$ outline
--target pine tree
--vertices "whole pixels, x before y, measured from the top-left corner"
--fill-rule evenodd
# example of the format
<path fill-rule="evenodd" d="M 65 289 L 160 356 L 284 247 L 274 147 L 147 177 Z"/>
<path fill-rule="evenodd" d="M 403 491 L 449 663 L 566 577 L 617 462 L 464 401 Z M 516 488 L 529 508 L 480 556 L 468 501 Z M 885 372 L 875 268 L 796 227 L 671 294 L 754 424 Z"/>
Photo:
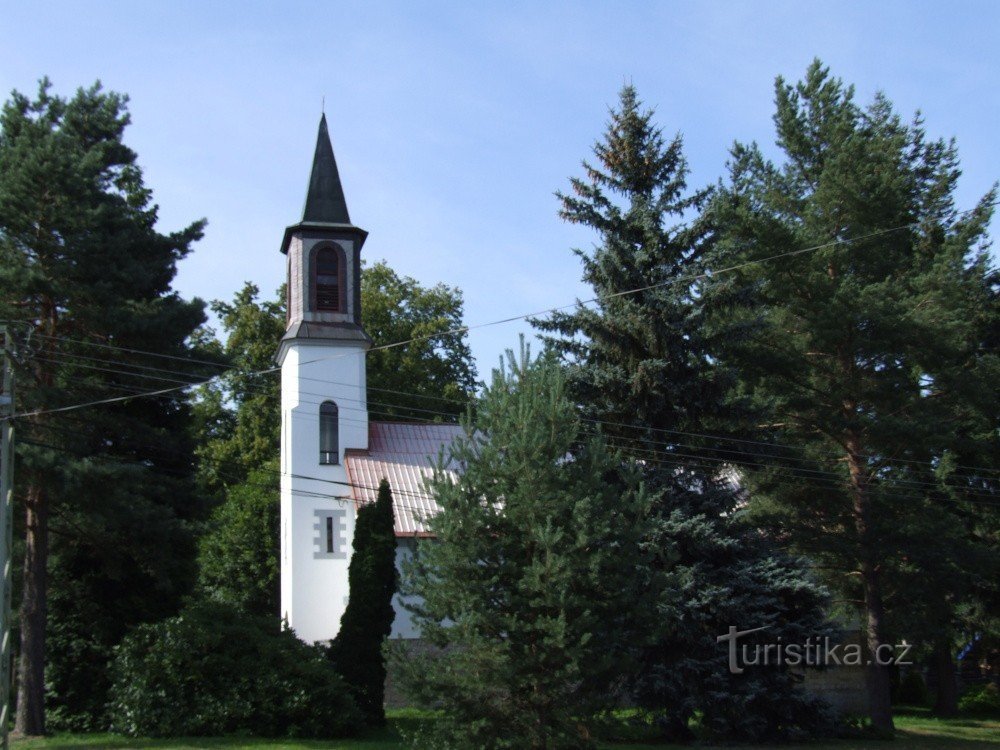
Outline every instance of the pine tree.
<path fill-rule="evenodd" d="M 718 738 L 774 739 L 817 726 L 814 703 L 799 694 L 789 673 L 779 669 L 734 675 L 728 673 L 725 650 L 714 641 L 731 625 L 743 628 L 767 626 L 769 639 L 822 636 L 824 594 L 801 569 L 802 562 L 782 554 L 743 520 L 738 510 L 743 498 L 727 466 L 750 446 L 724 439 L 749 436 L 749 406 L 732 396 L 734 373 L 718 364 L 716 353 L 734 331 L 707 325 L 708 312 L 697 281 L 714 243 L 713 228 L 700 214 L 710 191 L 687 191 L 687 168 L 680 135 L 667 142 L 631 86 L 625 86 L 602 139 L 594 146 L 595 164 L 584 162 L 586 178 L 572 179 L 572 195 L 560 194 L 562 218 L 595 230 L 600 241 L 592 252 L 575 251 L 583 263 L 583 279 L 593 287 L 596 304 L 536 322 L 567 367 L 570 390 L 586 417 L 600 421 L 617 446 L 641 459 L 647 485 L 658 493 L 646 540 L 657 553 L 652 570 L 669 581 L 660 594 L 655 645 L 646 650 L 633 686 L 640 704 L 658 718 L 665 734 L 680 739 L 689 737 L 688 721 L 700 713 L 705 730 Z M 709 432 L 725 436 L 721 441 L 707 436 Z"/>
<path fill-rule="evenodd" d="M 93 728 L 103 720 L 109 653 L 130 625 L 171 615 L 194 578 L 192 522 L 203 517 L 189 477 L 192 463 L 188 407 L 182 398 L 145 398 L 101 404 L 84 411 L 51 411 L 177 384 L 207 375 L 188 339 L 204 319 L 204 304 L 180 299 L 171 287 L 177 263 L 202 234 L 203 221 L 168 235 L 156 231 L 157 213 L 134 152 L 122 141 L 129 119 L 125 97 L 93 86 L 67 99 L 52 95 L 45 80 L 33 100 L 15 91 L 0 113 L 0 318 L 22 322 L 18 330 L 32 329 L 29 354 L 19 375 L 18 411 L 31 414 L 19 421 L 18 506 L 24 508 L 24 556 L 16 729 L 23 734 L 44 734 L 46 694 L 58 725 Z M 137 350 L 151 351 L 179 360 L 142 355 Z"/>
<path fill-rule="evenodd" d="M 421 704 L 442 709 L 444 716 L 431 731 L 449 746 L 485 748 L 578 748 L 591 746 L 595 716 L 617 704 L 622 676 L 629 668 L 629 644 L 643 618 L 639 538 L 647 506 L 637 475 L 598 439 L 587 436 L 568 396 L 560 369 L 546 358 L 532 360 L 523 344 L 519 358 L 508 352 L 508 365 L 495 371 L 473 417 L 465 421 L 465 433 L 439 467 L 431 488 L 442 511 L 428 522 L 437 539 L 417 549 L 416 564 L 404 571 L 404 593 L 416 595 L 415 621 L 434 652 L 408 655 L 398 666 L 404 688 Z M 422 738 L 423 747 L 436 740 Z"/>
<path fill-rule="evenodd" d="M 961 494 L 978 479 L 947 480 L 948 455 L 977 445 L 996 428 L 995 388 L 987 387 L 986 402 L 969 396 L 969 389 L 996 363 L 995 353 L 983 356 L 977 320 L 987 305 L 985 233 L 996 193 L 990 192 L 970 214 L 958 214 L 952 200 L 960 172 L 955 145 L 927 139 L 919 118 L 905 125 L 882 93 L 866 108 L 855 103 L 853 92 L 816 60 L 798 85 L 777 79 L 775 125 L 784 163 L 770 163 L 756 146 L 737 145 L 732 152 L 729 181 L 711 208 L 720 233 L 716 263 L 741 269 L 719 276 L 706 292 L 727 325 L 740 325 L 745 337 L 730 342 L 723 359 L 739 369 L 743 388 L 766 410 L 776 441 L 799 446 L 795 469 L 783 466 L 751 471 L 758 514 L 826 569 L 845 599 L 862 602 L 859 613 L 869 652 L 890 641 L 888 573 L 920 548 L 917 540 L 939 522 L 951 527 L 940 479 Z M 869 712 L 874 727 L 892 730 L 888 669 L 874 663 L 868 670 Z M 923 588 L 908 595 L 925 597 L 925 587 L 947 589 L 941 563 L 924 556 L 928 566 L 914 578 Z M 742 264 L 786 253 L 780 260 Z"/>
<path fill-rule="evenodd" d="M 380 726 L 385 723 L 384 698 L 386 666 L 383 648 L 390 634 L 395 615 L 392 600 L 397 588 L 396 547 L 392 493 L 388 482 L 384 479 L 380 482 L 376 503 L 360 507 L 357 515 L 352 555 L 349 567 L 349 602 L 341 619 L 340 629 L 330 648 L 330 658 L 348 685 L 356 704 L 371 726 Z"/>

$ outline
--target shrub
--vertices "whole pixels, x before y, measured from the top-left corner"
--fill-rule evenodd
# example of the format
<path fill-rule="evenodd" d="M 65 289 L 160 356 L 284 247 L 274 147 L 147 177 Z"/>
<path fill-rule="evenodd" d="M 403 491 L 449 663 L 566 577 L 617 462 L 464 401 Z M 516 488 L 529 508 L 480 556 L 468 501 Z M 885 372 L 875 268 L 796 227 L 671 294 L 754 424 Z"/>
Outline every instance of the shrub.
<path fill-rule="evenodd" d="M 973 687 L 959 700 L 959 710 L 964 713 L 981 715 L 1000 716 L 1000 684 L 989 682 L 979 686 Z"/>
<path fill-rule="evenodd" d="M 900 682 L 896 694 L 896 703 L 903 705 L 918 706 L 927 706 L 930 701 L 930 695 L 926 684 L 922 676 L 918 671 L 910 670 L 905 675 Z"/>
<path fill-rule="evenodd" d="M 110 709 L 113 730 L 135 736 L 202 736 L 236 734 L 324 738 L 348 735 L 363 722 L 344 684 L 319 648 L 302 643 L 290 630 L 282 631 L 278 619 L 244 614 L 225 604 L 202 602 L 160 623 L 141 626 L 126 637 L 115 653 Z"/>

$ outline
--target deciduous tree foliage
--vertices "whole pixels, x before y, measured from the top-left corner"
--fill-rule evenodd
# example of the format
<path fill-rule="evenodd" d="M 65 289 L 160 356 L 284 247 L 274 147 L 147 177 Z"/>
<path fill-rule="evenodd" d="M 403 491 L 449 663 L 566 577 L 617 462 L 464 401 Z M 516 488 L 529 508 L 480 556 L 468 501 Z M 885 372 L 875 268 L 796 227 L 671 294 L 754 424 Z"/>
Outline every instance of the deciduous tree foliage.
<path fill-rule="evenodd" d="M 434 653 L 409 655 L 400 664 L 401 679 L 414 698 L 445 713 L 432 730 L 448 746 L 487 748 L 579 748 L 593 745 L 592 728 L 599 713 L 616 706 L 643 606 L 640 539 L 649 502 L 636 473 L 598 438 L 588 437 L 567 393 L 560 369 L 549 359 L 531 359 L 523 345 L 519 357 L 509 353 L 507 363 L 496 371 L 461 439 L 453 446 L 450 459 L 460 475 L 453 479 L 446 474 L 447 461 L 439 467 L 432 489 L 442 512 L 429 520 L 436 541 L 420 547 L 416 564 L 405 573 L 404 593 L 421 597 L 413 616 Z"/>
<path fill-rule="evenodd" d="M 284 288 L 279 289 L 274 300 L 260 300 L 258 287 L 247 281 L 231 302 L 216 301 L 211 304 L 226 334 L 224 343 L 214 338 L 214 331 L 201 331 L 202 340 L 230 365 L 230 369 L 221 370 L 216 379 L 202 388 L 194 413 L 198 438 L 199 478 L 206 491 L 217 494 L 225 487 L 243 482 L 249 473 L 273 461 L 280 449 L 280 376 L 274 369 L 274 357 L 285 328 Z"/>
<path fill-rule="evenodd" d="M 274 617 L 280 612 L 280 518 L 278 461 L 271 460 L 261 469 L 252 470 L 245 481 L 227 487 L 225 500 L 213 512 L 208 524 L 208 530 L 199 540 L 198 571 L 198 593 L 205 598 L 226 604 L 249 614 Z"/>
<path fill-rule="evenodd" d="M 927 138 L 919 117 L 905 124 L 882 93 L 866 107 L 855 102 L 853 91 L 816 61 L 799 84 L 777 80 L 775 124 L 782 161 L 771 163 L 755 145 L 736 144 L 732 152 L 729 178 L 711 209 L 721 237 L 715 258 L 721 268 L 788 253 L 781 260 L 752 263 L 717 278 L 708 293 L 726 324 L 739 326 L 746 336 L 730 343 L 723 360 L 740 371 L 743 390 L 753 394 L 768 414 L 777 441 L 801 447 L 794 470 L 786 466 L 751 472 L 759 511 L 801 550 L 815 557 L 847 599 L 857 601 L 869 650 L 890 641 L 891 597 L 946 597 L 961 563 L 942 548 L 920 549 L 932 537 L 966 536 L 955 512 L 986 480 L 954 465 L 955 455 L 974 456 L 971 465 L 982 465 L 983 448 L 997 443 L 996 352 L 983 351 L 983 311 L 989 308 L 988 261 L 983 242 L 995 195 L 992 190 L 970 213 L 959 213 L 953 201 L 960 170 L 955 145 Z M 868 674 L 871 721 L 883 731 L 892 729 L 887 669 L 873 665 Z M 907 566 L 916 573 L 911 587 L 894 590 Z"/>
<path fill-rule="evenodd" d="M 367 381 L 370 411 L 374 418 L 428 419 L 430 411 L 459 415 L 475 385 L 475 368 L 465 335 L 443 335 L 462 325 L 462 298 L 460 290 L 442 285 L 426 288 L 410 277 L 400 277 L 382 261 L 362 270 L 362 323 L 376 346 L 418 338 L 413 344 L 370 352 L 367 357 Z M 224 343 L 216 339 L 213 331 L 201 331 L 201 342 L 233 366 L 201 391 L 195 410 L 200 480 L 208 491 L 217 494 L 226 486 L 243 481 L 250 470 L 260 467 L 278 454 L 280 442 L 280 379 L 277 372 L 261 372 L 274 369 L 274 356 L 286 327 L 284 289 L 280 289 L 275 300 L 260 300 L 258 287 L 248 282 L 231 302 L 214 301 L 212 308 L 220 319 L 225 337 Z"/>
<path fill-rule="evenodd" d="M 169 615 L 192 581 L 194 548 L 191 521 L 201 514 L 190 479 L 192 449 L 187 428 L 188 410 L 183 398 L 137 399 L 62 414 L 51 410 L 93 400 L 111 398 L 170 384 L 199 371 L 199 364 L 140 355 L 129 348 L 194 360 L 188 339 L 204 319 L 203 302 L 181 300 L 171 287 L 176 265 L 202 233 L 203 221 L 167 235 L 156 230 L 157 212 L 134 153 L 122 140 L 129 121 L 125 97 L 93 86 L 66 99 L 53 95 L 45 80 L 33 99 L 15 91 L 0 111 L 0 319 L 19 321 L 18 332 L 32 331 L 19 377 L 18 411 L 29 415 L 18 420 L 17 505 L 24 509 L 24 557 L 18 678 L 17 730 L 28 735 L 44 733 L 46 695 L 60 726 L 99 726 L 104 709 L 109 651 L 130 625 Z"/>
<path fill-rule="evenodd" d="M 463 413 L 475 385 L 476 372 L 466 333 L 447 334 L 463 326 L 463 299 L 460 289 L 442 284 L 426 287 L 412 278 L 399 275 L 382 261 L 362 270 L 362 323 L 376 346 L 415 339 L 407 345 L 369 352 L 367 357 L 369 409 L 375 419 L 397 418 L 421 420 L 440 418 L 440 412 L 457 416 Z"/>

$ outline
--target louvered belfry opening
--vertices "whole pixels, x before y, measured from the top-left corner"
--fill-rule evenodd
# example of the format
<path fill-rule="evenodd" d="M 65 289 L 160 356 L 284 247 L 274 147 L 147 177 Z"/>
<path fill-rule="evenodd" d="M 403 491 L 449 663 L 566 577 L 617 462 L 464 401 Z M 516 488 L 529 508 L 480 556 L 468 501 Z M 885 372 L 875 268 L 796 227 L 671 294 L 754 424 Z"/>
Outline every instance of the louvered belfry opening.
<path fill-rule="evenodd" d="M 316 310 L 341 312 L 340 268 L 339 255 L 334 248 L 322 248 L 317 252 L 315 273 L 316 285 Z"/>

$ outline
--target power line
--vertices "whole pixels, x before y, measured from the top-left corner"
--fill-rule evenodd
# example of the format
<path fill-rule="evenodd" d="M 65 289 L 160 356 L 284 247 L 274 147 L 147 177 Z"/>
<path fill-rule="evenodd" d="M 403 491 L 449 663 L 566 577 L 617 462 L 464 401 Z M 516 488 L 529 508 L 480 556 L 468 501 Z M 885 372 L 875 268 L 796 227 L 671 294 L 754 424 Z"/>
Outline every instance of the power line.
<path fill-rule="evenodd" d="M 912 228 L 916 223 L 876 231 L 858 237 L 833 240 L 829 242 L 747 261 L 719 269 L 676 277 L 660 282 L 568 304 L 528 313 L 511 316 L 483 323 L 458 327 L 444 331 L 419 335 L 403 340 L 371 347 L 368 351 L 386 350 L 438 337 L 463 334 L 469 331 L 534 318 L 615 298 L 682 283 L 689 283 L 727 273 L 757 264 L 799 255 L 843 244 L 851 244 L 897 231 Z M 39 410 L 14 415 L 13 419 L 50 413 L 58 413 L 125 400 L 143 395 L 157 395 L 185 389 L 194 385 L 204 385 L 220 377 L 216 375 L 199 382 L 167 389 L 161 389 L 129 397 L 124 396 L 113 399 L 103 399 L 47 410 Z M 345 352 L 300 362 L 300 366 L 351 356 L 356 352 Z M 280 366 L 254 371 L 249 374 L 263 374 L 280 371 Z M 126 351 L 141 352 L 141 350 L 122 349 Z"/>
<path fill-rule="evenodd" d="M 728 454 L 726 459 L 747 466 L 775 469 L 779 467 L 763 463 L 764 456 L 758 453 L 714 446 L 708 450 L 712 453 Z M 705 446 L 679 441 L 655 441 L 643 439 L 641 444 L 666 446 L 672 449 L 669 455 L 692 459 L 696 458 L 718 460 L 713 456 L 688 454 L 677 451 L 676 447 L 686 447 L 706 451 Z M 453 417 L 451 413 L 396 404 L 373 401 L 365 401 L 364 406 L 371 404 L 384 406 L 392 410 L 402 408 L 410 411 L 438 416 Z M 910 479 L 891 479 L 890 481 L 898 485 L 911 485 L 920 488 L 941 489 L 943 484 Z M 803 469 L 799 468 L 797 472 L 833 478 L 837 481 L 842 481 L 842 476 L 832 472 L 814 468 Z M 782 463 L 792 460 L 813 465 L 812 459 L 790 456 L 778 457 L 771 457 Z M 944 483 L 943 487 L 948 487 L 973 495 L 983 495 L 970 489 Z M 635 427 L 621 423 L 614 423 L 598 420 L 588 420 L 596 424 Z M 750 443 L 771 447 L 779 444 L 734 439 L 738 442 Z M 692 434 L 712 439 L 727 439 L 716 436 L 701 435 L 667 430 L 672 433 L 686 435 Z M 362 403 L 361 399 L 353 399 L 341 397 L 341 401 Z M 293 418 L 308 419 L 312 416 L 293 413 Z M 403 395 L 419 397 L 421 395 L 396 391 L 389 391 Z M 314 395 L 324 399 L 326 394 L 299 392 L 305 395 Z M 317 405 L 323 402 L 311 402 L 307 400 L 299 402 Z M 115 372 L 109 368 L 94 368 L 102 371 Z M 873 476 L 878 467 L 873 467 L 869 474 Z M 357 421 L 343 416 L 342 421 Z M 94 367 L 89 365 L 81 365 L 85 367 Z"/>
<path fill-rule="evenodd" d="M 741 461 L 733 463 L 725 459 L 702 455 L 644 449 L 622 442 L 617 443 L 598 433 L 601 437 L 624 458 L 635 460 L 646 465 L 661 466 L 673 466 L 679 469 L 694 469 L 716 474 L 729 467 L 746 467 L 775 472 L 786 479 L 780 482 L 771 477 L 766 483 L 786 487 L 792 482 L 822 489 L 843 491 L 848 480 L 844 476 L 818 470 L 806 471 L 796 467 L 766 464 L 759 461 Z M 982 493 L 963 487 L 914 482 L 889 478 L 872 483 L 872 488 L 885 497 L 921 502 L 925 501 L 953 503 L 969 503 L 996 506 L 1000 497 L 993 493 Z M 285 475 L 307 480 L 333 483 L 374 492 L 377 488 L 306 475 L 285 473 Z M 964 496 L 960 499 L 948 498 L 939 496 L 947 488 Z M 412 497 L 427 499 L 428 494 L 400 491 Z M 48 429 L 75 433 L 75 431 L 53 426 L 44 426 Z M 218 464 L 218 458 L 202 456 L 203 460 Z M 345 420 L 364 424 L 363 420 Z M 424 424 L 441 424 L 425 420 Z M 935 493 L 935 497 L 929 498 L 927 493 Z M 163 446 L 146 446 L 157 449 Z M 243 467 L 239 464 L 231 462 L 235 466 Z"/>
<path fill-rule="evenodd" d="M 195 363 L 210 366 L 231 369 L 236 367 L 227 363 L 196 358 L 173 355 L 126 347 L 122 346 L 79 339 L 72 339 L 67 337 L 35 332 L 35 336 L 41 337 L 46 339 L 62 341 L 116 351 L 121 351 L 188 363 Z"/>
<path fill-rule="evenodd" d="M 779 448 L 797 451 L 796 447 L 788 444 L 667 429 L 650 427 L 612 421 L 583 418 L 585 421 L 604 426 L 624 428 L 667 434 L 701 438 L 710 440 L 762 446 L 770 449 Z M 371 390 L 420 399 L 430 399 L 469 406 L 475 403 L 471 400 L 451 399 L 424 394 L 387 389 L 371 388 Z M 872 459 L 888 465 L 899 463 L 934 467 L 933 462 L 910 459 L 892 459 L 868 454 L 860 457 Z M 383 404 L 394 409 L 451 417 L 453 413 L 420 408 L 405 404 Z M 666 445 L 676 445 L 703 448 L 701 446 L 681 441 L 652 441 L 644 438 L 643 443 Z M 715 446 L 710 450 L 718 452 L 759 457 L 760 453 L 753 453 Z M 1000 474 L 1000 470 L 956 464 L 956 468 L 991 474 Z M 87 365 L 76 365 L 83 367 L 113 373 L 143 377 L 151 377 L 110 368 L 103 368 Z M 774 456 L 776 460 L 812 463 L 816 459 L 793 456 Z M 336 381 L 305 377 L 301 379 L 319 382 L 326 384 L 355 385 Z M 269 393 L 259 386 L 247 384 L 247 389 L 253 392 L 264 394 Z M 301 395 L 309 395 L 327 399 L 329 394 L 301 391 Z M 830 460 L 843 461 L 843 453 L 830 453 Z M 139 395 L 147 392 L 140 390 L 129 390 L 123 386 L 118 389 Z M 185 383 L 189 382 L 162 378 L 165 382 Z M 340 399 L 361 403 L 360 399 L 342 398 Z M 318 405 L 323 402 L 312 402 L 305 400 L 300 402 Z M 93 361 L 110 362 L 109 360 L 100 360 L 89 358 Z"/>
<path fill-rule="evenodd" d="M 164 473 L 186 478 L 191 478 L 191 473 L 168 467 L 152 467 L 144 462 L 106 455 L 90 456 L 78 454 L 70 449 L 35 440 L 27 439 L 23 443 L 91 460 L 96 459 L 106 464 L 137 466 L 158 473 Z M 352 489 L 376 492 L 379 488 L 353 482 L 298 474 L 258 466 L 257 470 L 283 477 L 300 479 Z M 395 506 L 416 513 L 423 514 L 427 512 L 427 508 L 407 504 L 396 500 L 400 496 L 424 500 L 431 499 L 429 494 L 417 493 L 397 488 L 392 488 Z M 361 502 L 352 495 L 339 495 L 298 488 L 291 491 L 293 495 L 322 499 L 340 499 Z M 231 479 L 238 479 L 239 483 L 271 491 L 273 487 L 230 475 Z M 205 457 L 211 462 L 216 462 L 216 459 Z"/>

